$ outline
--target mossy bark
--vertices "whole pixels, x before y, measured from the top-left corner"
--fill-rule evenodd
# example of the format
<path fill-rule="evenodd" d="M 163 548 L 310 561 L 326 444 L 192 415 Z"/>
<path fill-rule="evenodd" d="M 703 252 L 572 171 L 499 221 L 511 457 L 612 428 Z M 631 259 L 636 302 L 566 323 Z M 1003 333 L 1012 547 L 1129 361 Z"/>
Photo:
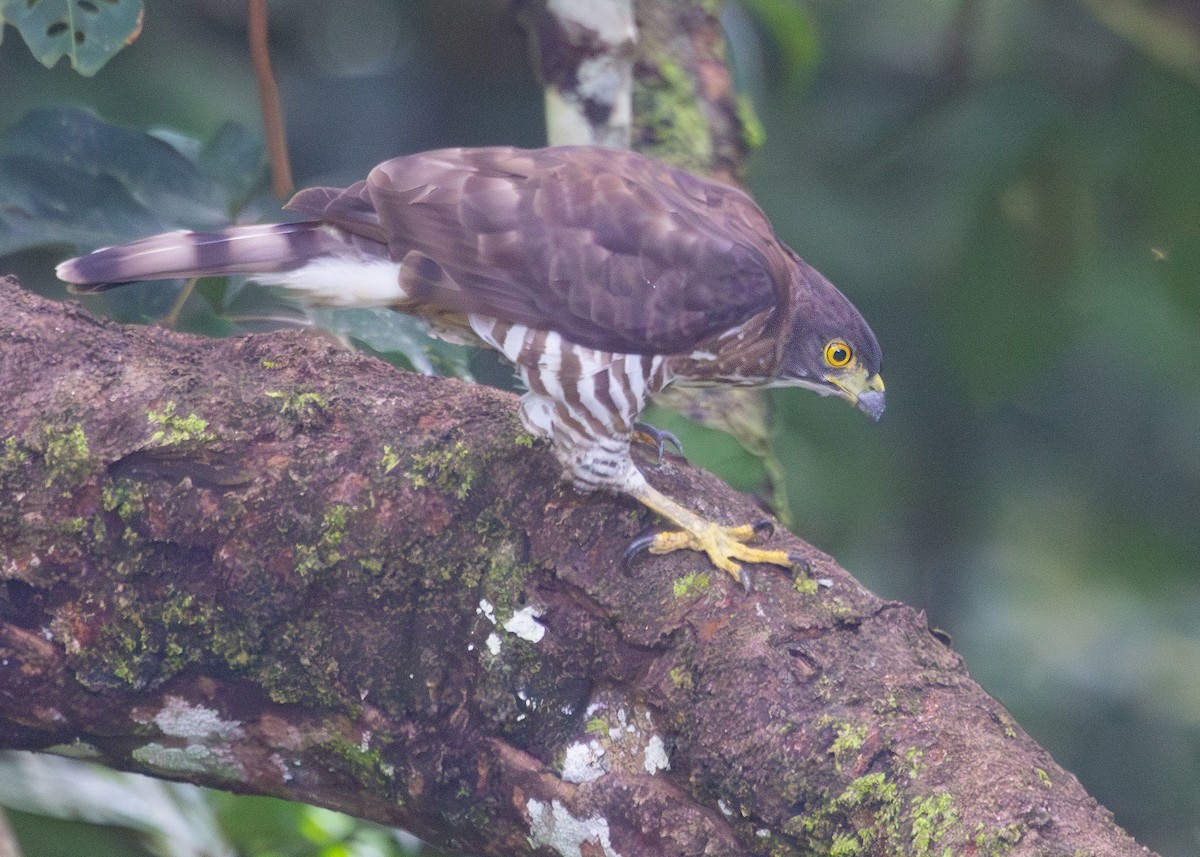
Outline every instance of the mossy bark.
<path fill-rule="evenodd" d="M 720 22 L 721 0 L 635 0 L 638 39 L 633 98 L 633 148 L 701 173 L 734 183 L 743 181 L 749 147 L 762 132 L 746 122 L 751 109 L 745 101 L 739 100 L 728 60 L 726 39 Z"/>
<path fill-rule="evenodd" d="M 782 530 L 770 542 L 807 556 L 811 570 L 794 580 L 776 569 L 755 568 L 752 594 L 690 552 L 621 564 L 624 546 L 654 519 L 629 500 L 576 493 L 561 482 L 552 455 L 521 432 L 513 396 L 472 385 L 408 374 L 309 334 L 276 334 L 216 341 L 99 321 L 77 306 L 35 298 L 7 279 L 0 291 L 0 746 L 88 754 L 113 767 L 336 807 L 481 854 L 982 854 L 1146 854 L 968 677 L 958 656 L 928 630 L 921 612 L 871 595 L 830 559 Z M 721 521 L 752 520 L 755 507 L 713 478 L 673 458 L 648 472 L 655 485 Z"/>

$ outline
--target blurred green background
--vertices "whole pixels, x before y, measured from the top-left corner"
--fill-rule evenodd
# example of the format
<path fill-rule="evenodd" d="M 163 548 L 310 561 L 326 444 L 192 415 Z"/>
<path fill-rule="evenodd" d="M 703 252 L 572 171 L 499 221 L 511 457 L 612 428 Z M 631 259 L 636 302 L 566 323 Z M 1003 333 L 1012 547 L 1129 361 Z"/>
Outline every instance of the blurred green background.
<path fill-rule="evenodd" d="M 925 608 L 931 624 L 948 632 L 978 680 L 1143 843 L 1170 857 L 1200 854 L 1200 182 L 1200 7 L 1190 0 L 1156 3 L 1128 0 L 747 0 L 727 3 L 724 17 L 741 85 L 754 101 L 767 135 L 751 162 L 750 186 L 783 238 L 847 292 L 871 321 L 884 349 L 890 409 L 877 426 L 848 409 L 799 391 L 774 393 L 776 441 L 797 532 L 834 556 L 875 591 Z M 540 89 L 530 70 L 526 41 L 502 0 L 303 2 L 272 2 L 274 54 L 298 184 L 347 184 L 387 157 L 442 145 L 543 142 Z M 230 119 L 257 129 L 260 111 L 245 49 L 242 0 L 180 0 L 148 7 L 143 36 L 92 79 L 38 65 L 11 27 L 0 45 L 0 129 L 13 126 L 30 108 L 61 103 L 85 104 L 119 125 L 168 128 L 206 139 Z M 749 489 L 762 478 L 758 465 L 719 433 L 680 428 L 689 457 Z M 73 247 L 30 249 L 0 259 L 0 268 L 47 295 L 66 296 L 47 274 Z M 167 312 L 172 298 L 139 296 L 135 304 L 89 300 L 88 307 L 126 317 Z M 13 820 L 29 856 L 63 853 L 43 844 L 37 815 Z M 286 846 L 239 839 L 243 853 L 317 853 Z M 183 325 L 203 328 L 198 308 Z"/>

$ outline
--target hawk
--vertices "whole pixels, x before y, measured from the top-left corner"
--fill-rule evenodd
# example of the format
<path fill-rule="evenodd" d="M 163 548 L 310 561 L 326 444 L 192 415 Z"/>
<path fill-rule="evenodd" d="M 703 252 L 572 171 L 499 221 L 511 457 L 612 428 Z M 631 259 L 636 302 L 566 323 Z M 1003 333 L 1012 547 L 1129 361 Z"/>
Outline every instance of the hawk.
<path fill-rule="evenodd" d="M 387 307 L 423 318 L 438 337 L 490 346 L 514 364 L 524 390 L 519 416 L 530 433 L 547 439 L 569 478 L 582 490 L 605 489 L 635 498 L 679 528 L 634 543 L 654 554 L 693 548 L 746 585 L 740 563 L 792 564 L 787 551 L 753 547 L 754 525 L 726 526 L 709 520 L 653 488 L 631 458 L 631 441 L 642 427 L 636 421 L 649 398 L 669 385 L 795 386 L 843 398 L 877 420 L 885 406 L 880 347 L 869 325 L 845 296 L 775 236 L 767 217 L 745 192 L 631 152 L 592 147 L 444 149 L 390 159 L 347 188 L 313 188 L 299 192 L 286 207 L 304 218 L 290 223 L 236 226 L 214 233 L 173 232 L 94 252 L 59 264 L 57 274 L 77 292 L 90 293 L 131 281 L 239 274 L 298 293 L 309 304 L 344 307 Z"/>

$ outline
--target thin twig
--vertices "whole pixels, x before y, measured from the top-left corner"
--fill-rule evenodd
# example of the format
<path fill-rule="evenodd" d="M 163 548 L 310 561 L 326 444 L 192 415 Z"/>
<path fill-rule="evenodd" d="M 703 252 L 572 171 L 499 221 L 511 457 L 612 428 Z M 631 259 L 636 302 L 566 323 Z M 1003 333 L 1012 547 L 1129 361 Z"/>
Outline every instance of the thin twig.
<path fill-rule="evenodd" d="M 194 290 L 198 282 L 198 278 L 194 277 L 187 280 L 184 284 L 171 309 L 162 321 L 162 325 L 170 329 L 176 329 L 184 306 Z"/>
<path fill-rule="evenodd" d="M 269 52 L 267 0 L 248 0 L 248 38 L 251 58 L 258 86 L 268 153 L 271 166 L 273 191 L 280 198 L 286 198 L 292 194 L 294 186 L 288 153 L 279 93 L 271 65 Z"/>

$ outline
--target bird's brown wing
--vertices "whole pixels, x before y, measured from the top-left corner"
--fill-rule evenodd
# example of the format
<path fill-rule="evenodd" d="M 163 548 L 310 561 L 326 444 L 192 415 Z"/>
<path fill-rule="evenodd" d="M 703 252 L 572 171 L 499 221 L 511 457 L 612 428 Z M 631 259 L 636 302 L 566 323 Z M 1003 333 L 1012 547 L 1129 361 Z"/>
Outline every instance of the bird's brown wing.
<path fill-rule="evenodd" d="M 364 179 L 346 188 L 318 187 L 300 190 L 283 208 L 299 212 L 313 218 L 329 222 L 349 232 L 386 245 L 387 240 L 378 215 L 367 192 L 367 183 Z"/>
<path fill-rule="evenodd" d="M 368 179 L 342 191 L 318 189 L 300 194 L 289 207 L 388 245 L 390 257 L 405 263 L 403 276 L 408 293 L 445 311 L 477 313 L 558 333 L 579 344 L 603 350 L 661 354 L 687 352 L 700 342 L 786 300 L 789 286 L 786 256 L 760 209 L 738 189 L 701 179 L 633 153 L 587 147 L 564 147 L 536 150 L 497 148 L 441 150 L 389 160 L 373 170 Z"/>

